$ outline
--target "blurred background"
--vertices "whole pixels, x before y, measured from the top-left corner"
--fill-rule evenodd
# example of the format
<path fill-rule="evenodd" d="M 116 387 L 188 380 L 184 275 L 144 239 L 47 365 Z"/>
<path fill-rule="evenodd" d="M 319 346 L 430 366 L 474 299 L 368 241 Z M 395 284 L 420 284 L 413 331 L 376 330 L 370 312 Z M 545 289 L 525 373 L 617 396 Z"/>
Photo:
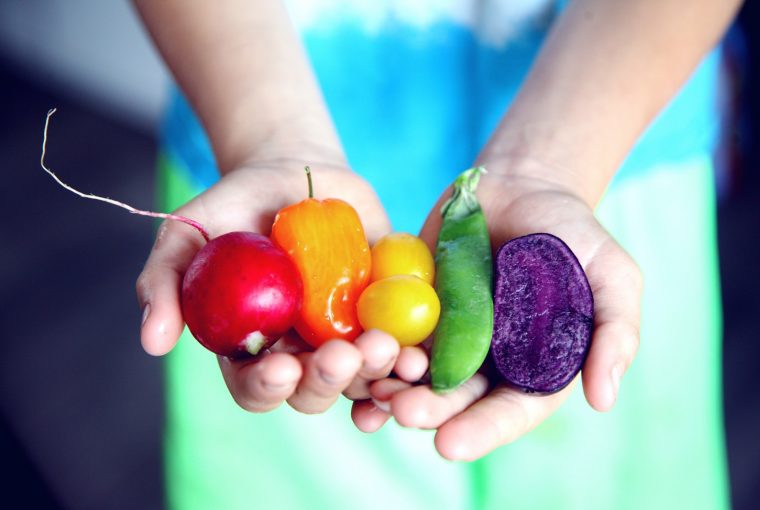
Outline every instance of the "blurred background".
<path fill-rule="evenodd" d="M 108 195 L 143 209 L 153 207 L 155 140 L 169 78 L 127 0 L 3 0 L 0 4 L 0 148 L 4 181 L 0 188 L 2 247 L 0 254 L 0 449 L 6 502 L 23 500 L 23 508 L 78 509 L 162 509 L 161 431 L 163 410 L 161 361 L 144 354 L 139 345 L 139 312 L 134 295 L 134 283 L 152 243 L 153 224 L 116 208 L 82 200 L 60 189 L 38 167 L 45 114 L 53 105 L 61 111 L 53 120 L 47 162 L 68 182 L 88 192 Z M 754 390 L 760 356 L 760 339 L 756 325 L 760 312 L 760 269 L 754 249 L 760 248 L 760 176 L 757 171 L 760 148 L 755 143 L 760 115 L 760 44 L 757 3 L 747 3 L 725 43 L 725 62 L 731 79 L 726 86 L 727 127 L 723 146 L 718 154 L 719 234 L 724 311 L 724 402 L 732 497 L 735 509 L 756 509 L 760 504 L 760 394 Z"/>

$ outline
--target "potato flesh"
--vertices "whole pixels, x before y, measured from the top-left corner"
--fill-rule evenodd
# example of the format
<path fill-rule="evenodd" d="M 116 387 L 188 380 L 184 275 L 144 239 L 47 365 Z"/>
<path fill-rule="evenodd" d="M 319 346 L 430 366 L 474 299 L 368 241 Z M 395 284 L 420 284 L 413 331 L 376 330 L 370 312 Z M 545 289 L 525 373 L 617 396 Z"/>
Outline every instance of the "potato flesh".
<path fill-rule="evenodd" d="M 496 257 L 496 277 L 494 293 L 495 326 L 491 347 L 491 355 L 498 370 L 506 381 L 528 392 L 553 393 L 565 387 L 579 372 L 587 355 L 593 330 L 593 298 L 589 284 L 578 260 L 567 245 L 558 238 L 549 234 L 531 234 L 505 243 L 499 250 Z"/>

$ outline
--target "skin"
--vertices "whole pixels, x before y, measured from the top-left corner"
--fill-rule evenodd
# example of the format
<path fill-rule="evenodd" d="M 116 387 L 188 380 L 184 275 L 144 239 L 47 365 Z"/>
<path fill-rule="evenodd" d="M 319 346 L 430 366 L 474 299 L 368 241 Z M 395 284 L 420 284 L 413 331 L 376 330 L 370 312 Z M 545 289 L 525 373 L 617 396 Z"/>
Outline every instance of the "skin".
<path fill-rule="evenodd" d="M 475 163 L 489 168 L 477 192 L 487 218 L 494 247 L 511 238 L 534 232 L 549 232 L 563 239 L 577 255 L 589 279 L 595 300 L 595 329 L 592 345 L 581 379 L 587 402 L 597 411 L 608 411 L 614 406 L 623 374 L 632 362 L 638 347 L 642 274 L 634 262 L 594 218 L 593 209 L 617 169 L 641 132 L 684 82 L 700 60 L 720 38 L 739 7 L 739 1 L 703 0 L 693 2 L 650 0 L 611 2 L 604 0 L 577 0 L 570 5 L 555 25 L 519 95 Z M 522 436 L 546 419 L 566 400 L 574 384 L 553 395 L 537 398 L 489 381 L 481 373 L 453 393 L 437 396 L 427 385 L 415 386 L 400 380 L 381 380 L 371 386 L 372 397 L 403 426 L 436 430 L 435 445 L 441 456 L 454 460 L 474 460 Z M 389 413 L 356 403 L 352 416 L 358 428 L 369 432 L 378 429 Z M 437 214 L 430 214 L 421 235 L 431 245 L 441 224 Z"/>
<path fill-rule="evenodd" d="M 596 330 L 582 379 L 585 397 L 592 407 L 603 412 L 613 407 L 622 375 L 633 360 L 639 341 L 641 274 L 634 262 L 596 221 L 592 210 L 633 143 L 725 30 L 739 6 L 738 0 L 575 0 L 558 20 L 523 88 L 475 163 L 490 169 L 478 190 L 494 245 L 519 235 L 545 230 L 562 238 L 575 252 L 589 277 L 596 304 Z M 281 2 L 272 1 L 134 0 L 171 71 L 203 121 L 223 176 L 218 184 L 179 211 L 205 224 L 213 235 L 243 228 L 265 231 L 277 208 L 301 199 L 296 177 L 305 164 L 324 171 L 317 186 L 318 197 L 336 196 L 356 205 L 369 236 L 374 240 L 390 228 L 373 190 L 349 169 L 315 80 Z M 425 385 L 414 385 L 427 369 L 427 355 L 419 346 L 400 349 L 389 336 L 371 331 L 352 344 L 329 342 L 313 353 L 296 340 L 286 339 L 261 358 L 241 363 L 219 362 L 232 395 L 243 408 L 260 413 L 287 401 L 302 412 L 322 412 L 343 392 L 358 400 L 351 415 L 359 430 L 376 431 L 392 414 L 403 426 L 436 429 L 435 443 L 440 454 L 449 459 L 472 460 L 522 436 L 551 414 L 567 397 L 572 387 L 539 400 L 493 384 L 481 373 L 450 394 L 436 395 Z M 161 356 L 173 347 L 182 329 L 178 292 L 180 278 L 201 241 L 187 226 L 169 222 L 162 228 L 138 284 L 138 299 L 145 312 L 141 340 L 147 352 Z M 431 248 L 440 226 L 437 204 L 421 233 Z M 396 379 L 381 379 L 395 363 Z"/>
<path fill-rule="evenodd" d="M 390 231 L 388 219 L 371 186 L 349 169 L 341 146 L 302 48 L 281 2 L 170 0 L 159 2 L 138 0 L 134 3 L 175 78 L 197 112 L 209 136 L 223 178 L 217 184 L 181 208 L 178 212 L 205 225 L 212 237 L 235 230 L 248 230 L 268 234 L 276 211 L 308 196 L 302 168 L 309 164 L 314 174 L 316 198 L 339 197 L 355 205 L 371 242 Z M 285 338 L 273 346 L 269 353 L 241 362 L 219 358 L 220 369 L 234 400 L 244 409 L 262 413 L 286 402 L 305 414 L 325 411 L 342 392 L 353 398 L 368 398 L 368 382 L 388 375 L 399 352 L 398 344 L 390 336 L 371 330 L 352 343 L 332 340 L 314 351 L 296 337 Z M 163 355 L 174 347 L 184 326 L 179 305 L 179 291 L 182 275 L 204 240 L 186 225 L 169 221 L 161 226 L 154 246 L 137 283 L 138 302 L 144 311 L 141 338 L 144 349 L 152 355 Z"/>

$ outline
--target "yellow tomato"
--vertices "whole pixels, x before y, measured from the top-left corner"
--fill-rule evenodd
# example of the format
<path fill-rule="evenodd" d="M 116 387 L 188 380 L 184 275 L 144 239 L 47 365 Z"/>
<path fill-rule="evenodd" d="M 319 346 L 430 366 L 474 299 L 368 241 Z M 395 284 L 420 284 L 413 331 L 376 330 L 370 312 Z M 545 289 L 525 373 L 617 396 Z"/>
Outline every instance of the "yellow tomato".
<path fill-rule="evenodd" d="M 373 247 L 371 251 L 372 262 L 371 281 L 378 281 L 391 276 L 404 274 L 417 276 L 430 285 L 434 283 L 434 261 L 428 246 L 419 238 L 407 233 L 391 233 L 380 239 Z"/>
<path fill-rule="evenodd" d="M 362 293 L 357 304 L 358 319 L 364 330 L 379 329 L 395 337 L 401 346 L 415 345 L 426 339 L 434 330 L 440 314 L 440 302 L 433 287 L 418 277 L 409 275 L 396 275 L 371 283 Z"/>

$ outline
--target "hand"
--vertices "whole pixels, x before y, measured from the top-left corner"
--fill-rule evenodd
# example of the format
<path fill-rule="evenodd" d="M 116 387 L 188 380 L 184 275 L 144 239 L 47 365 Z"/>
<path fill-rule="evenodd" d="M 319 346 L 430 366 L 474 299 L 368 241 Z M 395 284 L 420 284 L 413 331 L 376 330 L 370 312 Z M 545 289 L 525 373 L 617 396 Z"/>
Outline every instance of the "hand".
<path fill-rule="evenodd" d="M 595 410 L 604 411 L 612 408 L 616 400 L 620 379 L 632 361 L 638 346 L 641 285 L 641 274 L 634 262 L 597 221 L 590 206 L 580 198 L 581 193 L 561 183 L 506 172 L 504 165 L 485 163 L 491 172 L 482 178 L 477 194 L 486 215 L 494 248 L 515 237 L 538 232 L 552 233 L 565 241 L 576 254 L 588 277 L 595 300 L 595 326 L 590 351 L 582 372 L 583 389 L 588 402 Z M 435 445 L 441 455 L 451 460 L 473 460 L 483 456 L 499 446 L 515 440 L 535 427 L 554 412 L 568 397 L 574 383 L 557 393 L 547 396 L 527 394 L 487 376 L 484 370 L 453 392 L 442 395 L 435 394 L 428 385 L 413 386 L 406 378 L 380 380 L 371 386 L 371 393 L 376 403 L 387 410 L 403 426 L 436 430 Z M 368 432 L 378 429 L 389 415 L 384 411 L 377 412 L 368 403 L 356 404 L 352 416 L 357 427 Z M 421 235 L 432 247 L 440 227 L 439 205 L 451 194 L 449 189 L 429 216 Z M 413 371 L 418 371 L 425 361 L 418 359 Z"/>
<path fill-rule="evenodd" d="M 295 335 L 283 338 L 267 351 L 251 359 L 235 361 L 220 357 L 219 362 L 224 378 L 233 397 L 240 406 L 252 412 L 262 412 L 278 407 L 285 399 L 293 408 L 306 413 L 324 412 L 344 391 L 352 398 L 368 398 L 368 381 L 388 376 L 399 351 L 397 341 L 383 333 L 372 331 L 362 335 L 353 343 L 338 340 L 330 341 L 314 351 Z M 215 185 L 178 210 L 176 214 L 196 220 L 208 230 L 212 238 L 231 231 L 251 231 L 269 234 L 276 211 L 307 198 L 307 181 L 303 168 L 306 163 L 296 160 L 274 160 L 249 164 L 227 174 Z M 149 354 L 162 355 L 173 349 L 184 327 L 179 292 L 184 272 L 195 254 L 205 242 L 195 230 L 180 222 L 168 221 L 162 224 L 147 262 L 137 282 L 138 299 L 144 311 L 141 339 L 144 348 Z M 341 197 L 356 208 L 370 242 L 390 231 L 390 225 L 375 193 L 364 180 L 341 164 L 324 165 L 312 164 L 316 198 Z"/>

